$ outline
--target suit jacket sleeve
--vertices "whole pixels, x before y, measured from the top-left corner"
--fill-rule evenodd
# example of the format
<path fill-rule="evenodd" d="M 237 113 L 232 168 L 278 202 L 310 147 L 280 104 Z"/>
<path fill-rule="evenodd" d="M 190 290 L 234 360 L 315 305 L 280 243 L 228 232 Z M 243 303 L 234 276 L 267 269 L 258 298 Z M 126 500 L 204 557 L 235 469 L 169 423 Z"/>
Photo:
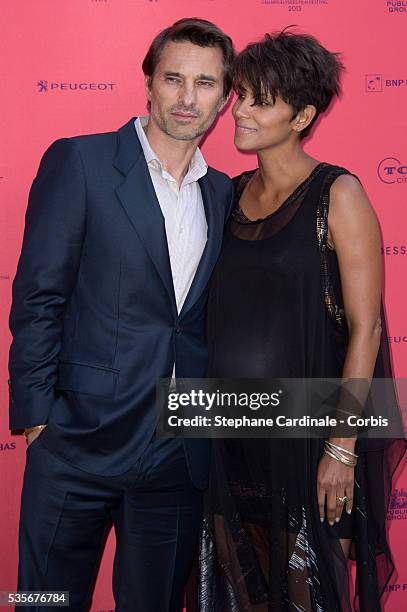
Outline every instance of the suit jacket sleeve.
<path fill-rule="evenodd" d="M 10 429 L 19 429 L 47 423 L 50 411 L 57 408 L 58 401 L 54 389 L 57 376 L 57 363 L 61 345 L 62 319 L 67 302 L 76 283 L 85 228 L 86 210 L 86 186 L 81 156 L 75 141 L 64 139 L 55 142 L 44 155 L 30 192 L 22 250 L 13 284 L 10 329 L 13 337 L 9 359 L 10 381 Z"/>

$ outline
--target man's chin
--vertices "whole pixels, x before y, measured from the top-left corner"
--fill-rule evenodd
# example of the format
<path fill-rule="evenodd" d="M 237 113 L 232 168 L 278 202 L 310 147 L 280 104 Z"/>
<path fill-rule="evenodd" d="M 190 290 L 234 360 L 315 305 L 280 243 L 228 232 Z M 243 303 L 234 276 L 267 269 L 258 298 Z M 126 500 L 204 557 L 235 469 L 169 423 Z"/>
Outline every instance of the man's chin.
<path fill-rule="evenodd" d="M 205 130 L 200 130 L 199 128 L 193 129 L 189 126 L 179 126 L 168 128 L 166 133 L 171 137 L 177 140 L 186 141 L 191 141 L 196 139 L 202 136 L 205 132 Z"/>
<path fill-rule="evenodd" d="M 200 134 L 186 134 L 184 135 L 172 135 L 175 140 L 182 141 L 193 141 L 197 139 L 197 138 L 201 136 Z"/>

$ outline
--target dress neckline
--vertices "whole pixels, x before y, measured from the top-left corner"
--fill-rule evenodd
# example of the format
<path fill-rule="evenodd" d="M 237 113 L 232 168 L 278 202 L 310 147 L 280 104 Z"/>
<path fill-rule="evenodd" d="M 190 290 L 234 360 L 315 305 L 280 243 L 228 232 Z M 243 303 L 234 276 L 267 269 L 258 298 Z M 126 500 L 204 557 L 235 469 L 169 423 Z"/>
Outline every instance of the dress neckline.
<path fill-rule="evenodd" d="M 261 217 L 255 220 L 248 218 L 240 206 L 240 200 L 244 190 L 250 179 L 258 169 L 258 168 L 244 172 L 238 184 L 236 195 L 237 203 L 232 213 L 233 220 L 243 224 L 254 224 L 263 222 L 271 218 L 279 213 L 286 208 L 302 194 L 314 178 L 326 164 L 326 162 L 319 162 L 311 172 L 294 190 L 281 204 L 277 209 L 264 217 Z"/>

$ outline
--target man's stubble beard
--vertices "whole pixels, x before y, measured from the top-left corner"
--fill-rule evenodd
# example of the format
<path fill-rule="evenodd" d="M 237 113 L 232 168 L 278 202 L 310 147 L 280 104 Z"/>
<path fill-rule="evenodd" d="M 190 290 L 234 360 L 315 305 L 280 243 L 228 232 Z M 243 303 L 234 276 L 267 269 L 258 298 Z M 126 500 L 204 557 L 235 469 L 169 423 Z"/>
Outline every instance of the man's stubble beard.
<path fill-rule="evenodd" d="M 191 141 L 202 137 L 209 129 L 215 121 L 218 111 L 218 107 L 216 107 L 208 118 L 189 132 L 181 131 L 186 128 L 182 126 L 175 126 L 174 129 L 171 125 L 171 119 L 167 119 L 165 115 L 158 113 L 155 118 L 160 129 L 168 136 L 181 141 Z M 180 132 L 177 132 L 179 128 Z"/>

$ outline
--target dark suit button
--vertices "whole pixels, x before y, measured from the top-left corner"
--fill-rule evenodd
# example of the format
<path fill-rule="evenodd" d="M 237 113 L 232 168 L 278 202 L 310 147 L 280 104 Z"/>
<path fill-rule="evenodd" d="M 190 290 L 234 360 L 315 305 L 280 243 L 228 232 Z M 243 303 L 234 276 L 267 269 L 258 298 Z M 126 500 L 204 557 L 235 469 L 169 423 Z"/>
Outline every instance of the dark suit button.
<path fill-rule="evenodd" d="M 175 329 L 175 331 L 177 334 L 181 332 L 181 328 L 178 324 Z"/>

